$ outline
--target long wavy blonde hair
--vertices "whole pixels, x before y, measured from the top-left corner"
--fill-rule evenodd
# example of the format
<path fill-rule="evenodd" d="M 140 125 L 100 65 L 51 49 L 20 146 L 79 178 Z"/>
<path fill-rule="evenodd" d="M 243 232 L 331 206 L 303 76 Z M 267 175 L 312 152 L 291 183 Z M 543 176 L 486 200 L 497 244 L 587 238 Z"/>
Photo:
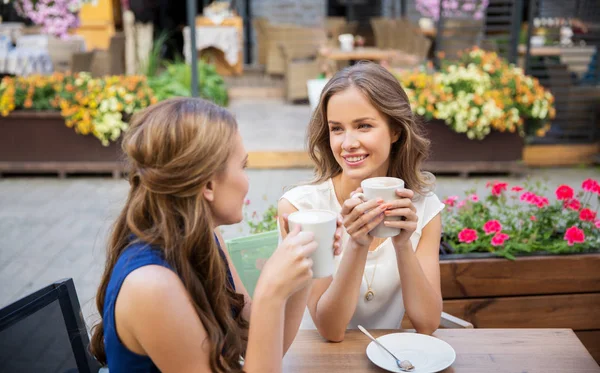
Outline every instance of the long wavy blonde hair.
<path fill-rule="evenodd" d="M 213 372 L 242 372 L 238 357 L 245 355 L 249 324 L 240 316 L 245 300 L 228 285 L 225 264 L 219 252 L 213 233 L 213 221 L 209 205 L 201 193 L 210 180 L 223 171 L 233 150 L 231 140 L 237 132 L 237 125 L 232 115 L 226 110 L 205 100 L 189 98 L 177 98 L 161 102 L 134 115 L 129 129 L 123 138 L 122 147 L 130 166 L 129 175 L 130 189 L 126 203 L 114 225 L 108 247 L 106 264 L 96 300 L 98 310 L 102 316 L 107 287 L 114 267 L 120 255 L 130 243 L 132 233 L 139 240 L 153 245 L 163 251 L 166 260 L 177 273 L 190 296 L 197 314 L 207 331 L 210 341 L 210 365 Z M 103 324 L 101 320 L 92 330 L 91 351 L 101 363 L 106 364 Z"/>
<path fill-rule="evenodd" d="M 420 123 L 411 110 L 409 100 L 398 80 L 386 69 L 375 63 L 359 63 L 339 71 L 329 81 L 324 88 L 320 98 L 320 102 L 313 115 L 308 127 L 307 144 L 309 155 L 316 165 L 315 176 L 313 183 L 320 183 L 341 173 L 342 169 L 336 160 L 330 146 L 329 131 L 327 115 L 327 106 L 331 97 L 351 87 L 356 87 L 387 120 L 391 131 L 398 134 L 400 138 L 391 146 L 387 176 L 402 178 L 405 182 L 406 187 L 421 195 L 425 195 L 433 189 L 434 178 L 432 174 L 421 170 L 423 161 L 428 157 L 430 142 L 425 136 Z"/>

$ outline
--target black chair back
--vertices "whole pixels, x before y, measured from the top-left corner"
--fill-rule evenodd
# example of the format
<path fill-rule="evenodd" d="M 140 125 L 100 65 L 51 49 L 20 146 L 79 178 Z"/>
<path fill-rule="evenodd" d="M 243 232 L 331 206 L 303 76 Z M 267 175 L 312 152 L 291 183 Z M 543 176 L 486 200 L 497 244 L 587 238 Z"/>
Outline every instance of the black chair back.
<path fill-rule="evenodd" d="M 85 373 L 97 373 L 100 367 L 94 358 L 89 353 L 89 339 L 81 312 L 80 306 L 72 279 L 66 279 L 54 283 L 7 306 L 0 310 L 0 370 L 4 373 L 24 373 L 33 372 L 66 373 L 76 372 Z"/>

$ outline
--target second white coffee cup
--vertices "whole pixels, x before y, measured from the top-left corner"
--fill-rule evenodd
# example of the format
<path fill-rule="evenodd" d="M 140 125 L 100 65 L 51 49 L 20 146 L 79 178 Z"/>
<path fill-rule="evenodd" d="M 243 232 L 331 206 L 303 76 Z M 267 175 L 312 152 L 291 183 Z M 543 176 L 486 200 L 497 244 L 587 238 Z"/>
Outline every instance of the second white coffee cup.
<path fill-rule="evenodd" d="M 318 210 L 304 210 L 295 212 L 289 215 L 288 220 L 290 229 L 292 230 L 299 225 L 302 231 L 313 233 L 318 246 L 311 256 L 313 263 L 313 278 L 318 278 L 327 277 L 333 275 L 334 269 L 334 255 L 333 251 L 334 237 L 337 226 L 337 214 L 331 211 L 325 210 Z"/>
<path fill-rule="evenodd" d="M 361 188 L 363 189 L 363 193 L 356 193 L 351 197 L 355 198 L 359 198 L 365 201 L 379 198 L 384 200 L 385 202 L 389 202 L 399 198 L 396 193 L 397 188 L 398 189 L 404 188 L 405 183 L 402 179 L 391 177 L 376 177 L 363 180 L 361 183 Z M 385 226 L 383 221 L 368 233 L 372 236 L 380 238 L 394 237 L 400 233 L 401 229 Z M 386 216 L 384 221 L 396 221 L 401 220 L 401 217 L 394 217 Z"/>

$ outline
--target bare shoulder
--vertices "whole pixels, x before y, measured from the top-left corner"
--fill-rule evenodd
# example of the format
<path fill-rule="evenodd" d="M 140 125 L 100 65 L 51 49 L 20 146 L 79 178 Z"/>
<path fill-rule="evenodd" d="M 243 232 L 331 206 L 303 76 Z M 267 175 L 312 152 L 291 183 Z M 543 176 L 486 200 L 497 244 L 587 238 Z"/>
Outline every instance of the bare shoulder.
<path fill-rule="evenodd" d="M 178 276 L 171 270 L 165 267 L 157 265 L 147 265 L 132 271 L 125 279 L 119 293 L 119 302 L 125 309 L 135 311 L 139 315 L 149 310 L 149 308 L 156 311 L 173 301 L 185 301 L 189 302 L 186 289 Z M 159 305 L 159 308 L 153 308 Z"/>

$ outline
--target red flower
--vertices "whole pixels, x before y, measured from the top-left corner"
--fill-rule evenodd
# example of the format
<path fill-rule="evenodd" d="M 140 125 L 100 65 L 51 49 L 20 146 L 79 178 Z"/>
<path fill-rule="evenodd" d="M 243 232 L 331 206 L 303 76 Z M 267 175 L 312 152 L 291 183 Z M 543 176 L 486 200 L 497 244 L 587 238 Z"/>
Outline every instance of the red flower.
<path fill-rule="evenodd" d="M 564 239 L 568 241 L 568 245 L 572 247 L 574 243 L 584 243 L 585 239 L 585 235 L 583 230 L 576 227 L 577 226 L 573 226 L 569 228 L 568 228 L 565 233 Z"/>
<path fill-rule="evenodd" d="M 598 181 L 594 180 L 590 178 L 590 179 L 585 180 L 582 184 L 582 189 L 589 192 L 596 192 L 599 186 L 599 185 Z"/>
<path fill-rule="evenodd" d="M 457 201 L 459 197 L 457 196 L 450 196 L 443 201 L 444 204 L 449 206 L 452 207 L 454 206 L 456 201 Z"/>
<path fill-rule="evenodd" d="M 508 234 L 498 232 L 498 233 L 495 234 L 491 241 L 491 244 L 494 246 L 502 246 L 506 240 L 507 240 L 510 238 Z"/>
<path fill-rule="evenodd" d="M 532 215 L 531 217 L 530 215 L 530 220 L 533 221 L 537 221 L 537 220 L 536 216 Z"/>
<path fill-rule="evenodd" d="M 534 204 L 539 208 L 542 208 L 550 204 L 547 198 L 546 197 L 536 196 L 535 197 L 532 202 Z"/>
<path fill-rule="evenodd" d="M 500 222 L 497 220 L 490 220 L 485 223 L 483 229 L 485 233 L 489 235 L 489 234 L 499 232 L 502 230 L 502 226 Z"/>
<path fill-rule="evenodd" d="M 596 216 L 596 212 L 588 208 L 585 208 L 581 210 L 579 218 L 583 221 L 595 221 Z"/>
<path fill-rule="evenodd" d="M 575 199 L 572 199 L 564 202 L 564 207 L 575 211 L 579 211 L 581 208 L 581 204 L 579 200 Z"/>
<path fill-rule="evenodd" d="M 558 200 L 568 200 L 572 199 L 574 195 L 574 191 L 573 190 L 570 186 L 566 185 L 560 185 L 556 190 L 556 196 Z"/>
<path fill-rule="evenodd" d="M 503 191 L 507 190 L 508 184 L 506 183 L 495 183 L 492 187 L 491 194 L 495 196 L 500 196 L 502 192 Z"/>
<path fill-rule="evenodd" d="M 466 228 L 459 232 L 458 236 L 459 242 L 468 243 L 470 243 L 478 239 L 477 231 L 473 229 L 467 228 Z"/>
<path fill-rule="evenodd" d="M 511 191 L 518 192 L 522 191 L 523 189 L 523 188 L 519 186 L 515 186 L 511 188 Z"/>

